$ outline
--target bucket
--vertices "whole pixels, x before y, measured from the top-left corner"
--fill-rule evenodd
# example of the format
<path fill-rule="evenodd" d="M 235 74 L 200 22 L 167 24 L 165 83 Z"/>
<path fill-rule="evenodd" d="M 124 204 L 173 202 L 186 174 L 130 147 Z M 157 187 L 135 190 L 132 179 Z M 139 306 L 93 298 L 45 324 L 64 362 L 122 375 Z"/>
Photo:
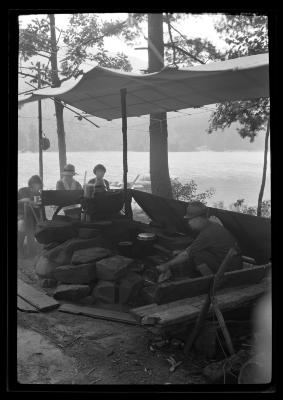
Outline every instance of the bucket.
<path fill-rule="evenodd" d="M 133 242 L 129 241 L 118 242 L 118 250 L 119 254 L 125 256 L 125 257 L 129 257 L 131 258 L 133 254 Z"/>

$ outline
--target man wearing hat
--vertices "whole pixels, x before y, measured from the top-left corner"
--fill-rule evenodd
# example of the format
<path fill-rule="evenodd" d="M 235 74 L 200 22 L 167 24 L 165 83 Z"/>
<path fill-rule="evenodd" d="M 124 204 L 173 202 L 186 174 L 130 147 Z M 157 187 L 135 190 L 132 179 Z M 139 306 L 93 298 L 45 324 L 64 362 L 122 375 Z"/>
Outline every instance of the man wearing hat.
<path fill-rule="evenodd" d="M 78 175 L 75 171 L 75 166 L 71 164 L 67 164 L 64 168 L 62 174 L 61 173 L 62 177 L 61 180 L 58 181 L 56 185 L 56 190 L 82 190 L 82 187 L 80 183 L 73 178 L 74 175 Z"/>
<path fill-rule="evenodd" d="M 176 257 L 164 264 L 157 266 L 157 270 L 163 274 L 158 278 L 161 281 L 168 279 L 176 266 L 186 262 L 188 276 L 215 274 L 220 266 L 230 248 L 234 247 L 238 250 L 238 254 L 233 259 L 230 266 L 229 271 L 242 268 L 242 261 L 240 249 L 235 239 L 232 235 L 226 228 L 219 224 L 209 220 L 207 207 L 202 203 L 198 201 L 189 203 L 185 217 L 190 227 L 197 235 L 195 239 L 189 247 L 183 251 L 179 253 Z"/>

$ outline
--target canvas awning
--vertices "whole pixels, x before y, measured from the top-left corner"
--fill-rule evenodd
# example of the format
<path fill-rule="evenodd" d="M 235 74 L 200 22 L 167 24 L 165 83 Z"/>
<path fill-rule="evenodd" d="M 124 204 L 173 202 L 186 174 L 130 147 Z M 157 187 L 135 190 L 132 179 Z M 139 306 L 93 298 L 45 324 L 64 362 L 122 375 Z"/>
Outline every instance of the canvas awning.
<path fill-rule="evenodd" d="M 120 72 L 110 69 L 96 66 L 78 79 L 66 82 L 59 88 L 48 88 L 37 90 L 31 94 L 19 97 L 19 105 L 29 102 L 41 100 L 45 98 L 54 97 L 74 107 L 94 116 L 110 120 L 121 117 L 121 104 L 120 89 L 127 88 L 127 116 L 132 117 L 165 111 L 169 112 L 192 107 L 197 107 L 227 101 L 252 99 L 269 96 L 269 70 L 268 53 L 256 55 L 237 58 L 220 62 L 215 62 L 184 69 L 165 68 L 159 72 L 148 74 L 137 74 Z"/>
<path fill-rule="evenodd" d="M 270 218 L 266 218 L 210 207 L 208 207 L 209 215 L 213 215 L 219 218 L 225 228 L 233 234 L 239 245 L 244 255 L 254 258 L 258 264 L 264 264 L 269 262 L 271 257 L 271 229 Z M 150 218 L 154 222 L 166 229 L 174 230 L 178 232 L 182 232 L 186 234 L 191 234 L 188 224 L 184 221 L 184 217 L 188 204 L 187 202 L 167 198 L 136 190 L 129 190 L 134 199 Z"/>

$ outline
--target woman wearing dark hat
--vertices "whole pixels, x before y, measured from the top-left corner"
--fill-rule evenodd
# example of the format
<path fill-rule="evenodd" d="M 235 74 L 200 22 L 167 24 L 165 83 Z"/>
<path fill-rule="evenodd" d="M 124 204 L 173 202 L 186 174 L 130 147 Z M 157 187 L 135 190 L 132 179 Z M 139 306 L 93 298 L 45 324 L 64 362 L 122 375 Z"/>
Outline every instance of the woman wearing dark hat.
<path fill-rule="evenodd" d="M 20 188 L 18 192 L 18 250 L 20 256 L 24 254 L 24 241 L 27 236 L 27 242 L 28 250 L 32 250 L 32 246 L 34 243 L 34 232 L 36 225 L 37 220 L 40 218 L 40 212 L 38 206 L 38 198 L 42 189 L 43 185 L 41 179 L 38 175 L 34 175 L 29 179 L 27 187 Z"/>
<path fill-rule="evenodd" d="M 75 166 L 71 164 L 67 164 L 64 168 L 63 173 L 62 171 L 62 176 L 61 180 L 57 181 L 56 188 L 56 190 L 82 190 L 82 187 L 80 183 L 73 178 L 74 175 L 78 175 L 75 171 Z"/>
<path fill-rule="evenodd" d="M 93 184 L 94 186 L 94 193 L 103 192 L 110 190 L 110 186 L 109 183 L 104 177 L 106 170 L 105 166 L 101 164 L 98 164 L 94 167 L 93 172 L 96 177 L 92 179 L 87 183 L 89 184 Z"/>

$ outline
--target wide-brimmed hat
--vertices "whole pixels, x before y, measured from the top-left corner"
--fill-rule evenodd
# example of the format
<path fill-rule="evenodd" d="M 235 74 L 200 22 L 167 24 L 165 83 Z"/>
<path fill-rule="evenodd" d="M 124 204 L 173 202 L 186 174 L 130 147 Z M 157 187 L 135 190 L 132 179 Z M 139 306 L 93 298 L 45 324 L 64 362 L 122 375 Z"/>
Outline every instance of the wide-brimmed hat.
<path fill-rule="evenodd" d="M 186 215 L 183 217 L 188 220 L 200 216 L 207 216 L 208 214 L 208 208 L 202 203 L 198 201 L 193 202 L 189 203 L 187 208 Z"/>
<path fill-rule="evenodd" d="M 62 174 L 63 175 L 69 175 L 73 176 L 74 175 L 79 175 L 75 172 L 75 168 L 74 165 L 70 164 L 67 164 L 64 168 Z"/>

